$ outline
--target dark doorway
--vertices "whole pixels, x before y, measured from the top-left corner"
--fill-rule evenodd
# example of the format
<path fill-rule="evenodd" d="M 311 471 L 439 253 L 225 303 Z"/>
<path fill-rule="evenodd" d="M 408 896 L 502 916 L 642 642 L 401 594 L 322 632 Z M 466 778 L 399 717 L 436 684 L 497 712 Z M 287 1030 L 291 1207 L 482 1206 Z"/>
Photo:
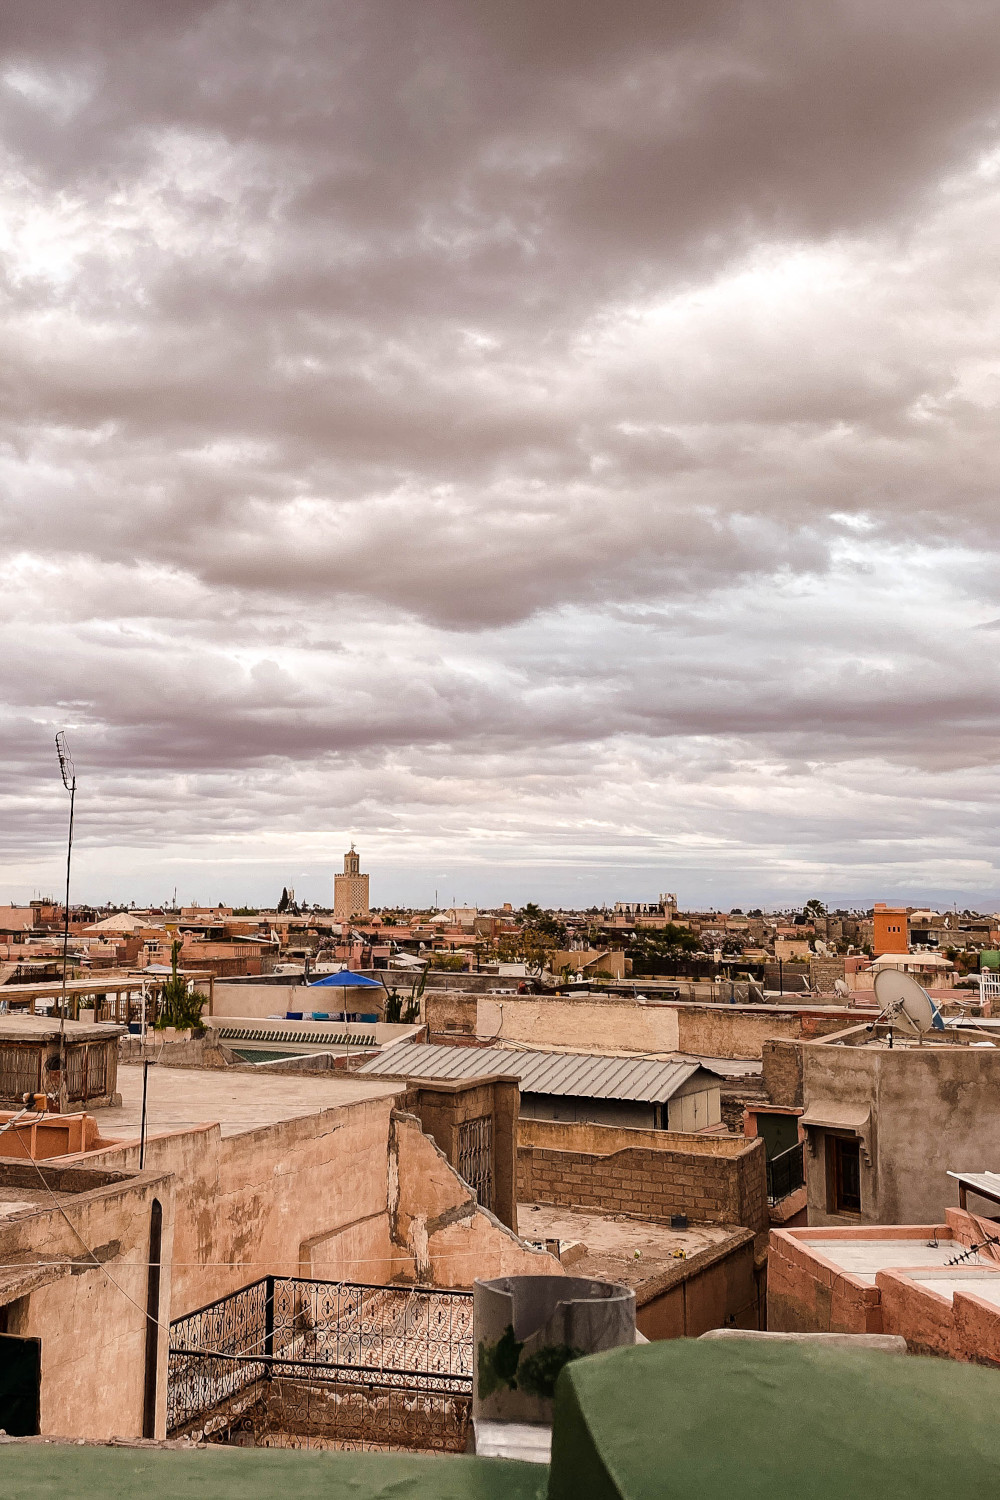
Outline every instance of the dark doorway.
<path fill-rule="evenodd" d="M 857 1138 L 836 1135 L 828 1138 L 833 1151 L 832 1174 L 832 1208 L 834 1212 L 861 1213 L 860 1143 Z"/>
<path fill-rule="evenodd" d="M 2 1333 L 0 1337 L 0 1426 L 10 1437 L 36 1436 L 40 1430 L 41 1342 L 38 1338 L 28 1338 Z"/>
<path fill-rule="evenodd" d="M 158 1359 L 162 1223 L 162 1208 L 159 1200 L 154 1199 L 151 1207 L 145 1342 L 145 1368 L 143 1418 L 143 1438 L 155 1438 L 156 1404 L 158 1377 Z"/>

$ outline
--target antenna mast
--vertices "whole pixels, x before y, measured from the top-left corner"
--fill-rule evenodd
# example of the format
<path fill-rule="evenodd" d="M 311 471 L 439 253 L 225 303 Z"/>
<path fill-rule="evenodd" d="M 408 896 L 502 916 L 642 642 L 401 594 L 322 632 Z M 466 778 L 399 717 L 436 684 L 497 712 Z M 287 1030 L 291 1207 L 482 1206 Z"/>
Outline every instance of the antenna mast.
<path fill-rule="evenodd" d="M 70 797 L 70 809 L 67 850 L 62 966 L 62 975 L 60 1009 L 60 1067 L 59 1114 L 65 1113 L 67 1100 L 67 1062 L 65 1033 L 69 922 L 70 918 L 70 881 L 76 783 L 75 768 L 67 743 L 64 730 L 56 734 L 55 740 L 63 784 Z"/>

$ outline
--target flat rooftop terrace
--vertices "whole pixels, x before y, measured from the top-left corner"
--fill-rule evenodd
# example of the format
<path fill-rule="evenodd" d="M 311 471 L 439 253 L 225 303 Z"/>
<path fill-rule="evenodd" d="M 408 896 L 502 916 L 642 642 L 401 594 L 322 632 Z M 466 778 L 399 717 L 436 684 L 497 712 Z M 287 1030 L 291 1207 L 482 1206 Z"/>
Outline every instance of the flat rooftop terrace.
<path fill-rule="evenodd" d="M 936 1243 L 930 1240 L 904 1237 L 877 1239 L 824 1238 L 821 1232 L 813 1236 L 796 1235 L 797 1242 L 813 1249 L 840 1269 L 863 1282 L 874 1286 L 877 1272 L 884 1270 L 920 1270 L 926 1268 L 946 1268 L 949 1261 L 965 1249 L 957 1240 L 940 1238 Z M 987 1265 L 977 1254 L 962 1262 L 965 1268 Z"/>
<path fill-rule="evenodd" d="M 523 1203 L 518 1205 L 518 1233 L 528 1241 L 560 1240 L 565 1250 L 570 1244 L 579 1246 L 583 1252 L 579 1257 L 572 1253 L 563 1263 L 571 1275 L 622 1283 L 638 1291 L 644 1284 L 676 1268 L 702 1250 L 722 1245 L 744 1232 L 716 1224 L 694 1223 L 682 1231 L 644 1220 L 539 1204 Z"/>
<path fill-rule="evenodd" d="M 399 1083 L 336 1074 L 294 1075 L 260 1070 L 252 1074 L 230 1072 L 220 1069 L 175 1069 L 154 1065 L 148 1070 L 147 1131 L 151 1134 L 192 1126 L 219 1123 L 223 1137 L 240 1135 L 267 1125 L 301 1118 L 368 1099 L 393 1097 L 402 1091 Z M 120 1107 L 102 1107 L 92 1110 L 103 1138 L 126 1139 L 140 1134 L 143 1066 L 122 1063 L 118 1071 L 118 1090 L 123 1101 Z"/>

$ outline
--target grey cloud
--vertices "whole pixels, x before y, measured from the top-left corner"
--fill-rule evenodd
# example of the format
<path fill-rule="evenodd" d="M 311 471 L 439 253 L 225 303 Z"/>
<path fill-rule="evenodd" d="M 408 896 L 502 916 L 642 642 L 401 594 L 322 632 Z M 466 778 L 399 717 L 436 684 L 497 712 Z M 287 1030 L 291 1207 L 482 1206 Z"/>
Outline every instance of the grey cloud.
<path fill-rule="evenodd" d="M 990 885 L 993 859 L 980 829 L 995 791 L 996 671 L 987 628 L 996 616 L 995 241 L 1000 215 L 995 164 L 996 16 L 987 3 L 764 4 L 383 0 L 381 4 L 37 3 L 6 15 L 0 115 L 5 151 L 0 368 L 0 746 L 0 876 L 42 879 L 66 812 L 52 783 L 51 734 L 65 722 L 76 737 L 91 799 L 81 834 L 95 878 L 140 879 L 143 859 L 230 870 L 357 828 L 401 871 L 448 860 L 482 868 L 615 871 L 635 880 L 674 866 L 702 889 L 726 872 L 779 891 L 824 879 L 844 890 L 860 847 L 876 878 Z"/>

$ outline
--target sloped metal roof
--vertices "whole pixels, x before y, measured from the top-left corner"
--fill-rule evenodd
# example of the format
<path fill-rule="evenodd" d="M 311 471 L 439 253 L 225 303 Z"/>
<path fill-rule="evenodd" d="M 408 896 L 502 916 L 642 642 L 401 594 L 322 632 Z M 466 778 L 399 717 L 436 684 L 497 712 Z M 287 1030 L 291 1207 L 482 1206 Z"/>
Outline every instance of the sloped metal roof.
<path fill-rule="evenodd" d="M 402 1042 L 386 1050 L 359 1070 L 360 1074 L 397 1075 L 414 1078 L 467 1079 L 502 1073 L 519 1079 L 521 1092 L 654 1103 L 666 1102 L 696 1073 L 705 1072 L 706 1086 L 717 1081 L 697 1063 L 577 1054 L 514 1051 L 501 1048 L 484 1048 Z"/>
<path fill-rule="evenodd" d="M 996 1202 L 1000 1202 L 1000 1174 L 990 1171 L 978 1173 L 958 1172 L 948 1170 L 947 1174 L 974 1193 Z"/>

